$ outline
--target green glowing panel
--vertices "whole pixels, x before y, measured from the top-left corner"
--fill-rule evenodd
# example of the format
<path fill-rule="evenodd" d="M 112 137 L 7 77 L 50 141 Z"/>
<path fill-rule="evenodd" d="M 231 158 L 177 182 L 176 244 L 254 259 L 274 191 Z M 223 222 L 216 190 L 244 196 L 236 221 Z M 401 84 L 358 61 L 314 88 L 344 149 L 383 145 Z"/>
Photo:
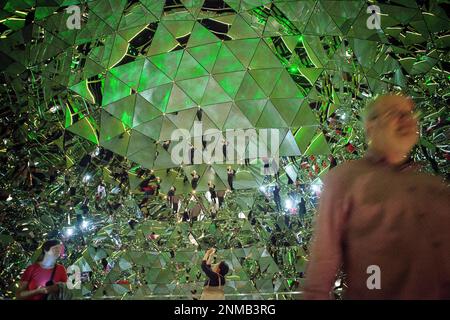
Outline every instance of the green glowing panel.
<path fill-rule="evenodd" d="M 122 121 L 122 123 L 131 128 L 133 124 L 134 106 L 135 108 L 136 95 L 131 95 L 104 107 L 104 110 L 108 112 L 114 116 Z"/>
<path fill-rule="evenodd" d="M 216 42 L 214 43 L 200 46 L 191 48 L 190 47 L 187 51 L 191 54 L 193 58 L 199 62 L 201 66 L 209 72 L 212 72 L 212 70 L 216 61 L 217 56 L 221 47 L 221 42 Z"/>
<path fill-rule="evenodd" d="M 236 72 L 226 73 L 220 74 L 216 74 L 215 73 L 214 78 L 231 98 L 235 98 L 236 95 L 238 91 L 246 73 L 245 71 L 238 71 Z"/>
<path fill-rule="evenodd" d="M 130 136 L 128 132 L 124 132 L 124 133 L 109 140 L 103 142 L 102 145 L 106 148 L 122 156 L 126 156 Z"/>
<path fill-rule="evenodd" d="M 181 1 L 190 13 L 195 17 L 196 17 L 200 14 L 202 6 L 205 1 L 206 0 L 183 0 Z"/>
<path fill-rule="evenodd" d="M 257 38 L 255 39 L 248 39 L 228 41 L 224 43 L 230 50 L 240 61 L 245 67 L 248 67 L 261 39 Z"/>
<path fill-rule="evenodd" d="M 233 39 L 259 38 L 259 36 L 247 22 L 239 15 L 237 15 L 228 33 Z"/>
<path fill-rule="evenodd" d="M 168 31 L 164 25 L 160 23 L 158 27 L 147 55 L 150 56 L 170 51 L 179 45 L 178 41 L 174 38 L 172 34 Z"/>
<path fill-rule="evenodd" d="M 187 44 L 187 48 L 189 48 L 207 44 L 219 42 L 221 41 L 216 36 L 203 26 L 200 23 L 196 22 L 192 31 L 191 35 Z"/>
<path fill-rule="evenodd" d="M 141 28 L 141 29 L 150 23 L 159 20 L 152 13 L 141 4 L 137 4 L 139 5 L 134 6 L 130 13 L 126 15 L 121 19 L 119 28 L 120 30 L 136 28 L 137 27 Z"/>
<path fill-rule="evenodd" d="M 112 68 L 113 67 L 122 60 L 128 49 L 128 41 L 122 37 L 117 34 L 113 37 L 113 43 L 112 41 L 111 47 L 107 46 L 107 50 L 110 51 L 110 55 L 106 57 L 108 58 L 107 63 L 108 68 Z"/>
<path fill-rule="evenodd" d="M 271 102 L 269 100 L 266 105 L 256 125 L 256 127 L 265 128 L 277 128 L 288 127 L 288 126 Z"/>
<path fill-rule="evenodd" d="M 135 130 L 157 141 L 159 139 L 162 122 L 163 117 L 159 117 L 157 118 L 152 120 L 141 124 L 133 128 Z"/>
<path fill-rule="evenodd" d="M 325 69 L 319 68 L 299 68 L 300 73 L 308 80 L 311 85 L 315 85 L 314 84 L 317 80 L 323 71 Z"/>
<path fill-rule="evenodd" d="M 141 96 L 162 112 L 165 112 L 171 93 L 172 86 L 172 82 L 164 85 L 149 89 L 144 91 L 140 93 Z"/>
<path fill-rule="evenodd" d="M 65 117 L 65 128 L 67 128 L 73 124 L 73 120 L 72 116 L 71 111 L 68 105 L 66 105 L 64 109 Z"/>
<path fill-rule="evenodd" d="M 110 0 L 106 1 L 102 1 L 96 2 L 97 3 L 89 8 L 91 12 L 99 17 L 108 24 L 111 28 L 115 30 L 119 26 L 121 15 L 111 14 L 111 12 L 122 12 L 127 2 L 126 0 Z"/>
<path fill-rule="evenodd" d="M 110 141 L 113 138 L 124 133 L 125 132 L 125 128 L 121 121 L 108 113 L 104 111 L 102 111 L 101 118 L 100 141 L 102 145 L 106 142 Z"/>
<path fill-rule="evenodd" d="M 182 58 L 175 80 L 179 80 L 190 79 L 199 77 L 204 76 L 209 74 L 208 71 L 203 68 L 187 51 L 185 51 Z"/>
<path fill-rule="evenodd" d="M 178 38 L 183 37 L 191 33 L 192 29 L 194 25 L 194 21 L 172 21 L 166 20 L 162 22 L 168 31 L 172 34 L 174 38 Z"/>
<path fill-rule="evenodd" d="M 315 67 L 320 68 L 327 64 L 328 60 L 326 53 L 323 48 L 322 43 L 319 36 L 305 35 L 302 42 L 305 50 L 310 60 Z"/>
<path fill-rule="evenodd" d="M 163 12 L 165 3 L 163 1 L 145 0 L 140 0 L 139 2 L 143 4 L 153 15 L 159 19 L 161 16 Z"/>
<path fill-rule="evenodd" d="M 167 113 L 172 112 L 174 112 L 190 108 L 196 106 L 195 102 L 191 99 L 190 99 L 188 95 L 175 84 L 174 84 L 171 92 L 169 102 L 168 102 L 166 111 Z"/>
<path fill-rule="evenodd" d="M 278 1 L 276 5 L 292 24 L 302 33 L 304 33 L 304 29 L 316 5 L 316 2 L 312 1 Z"/>
<path fill-rule="evenodd" d="M 43 19 L 51 15 L 55 12 L 55 7 L 37 7 L 35 13 L 35 17 L 36 21 L 42 20 Z"/>
<path fill-rule="evenodd" d="M 92 103 L 95 103 L 94 98 L 89 90 L 87 80 L 85 80 L 69 88 L 73 91 L 77 93 L 87 100 Z"/>
<path fill-rule="evenodd" d="M 241 0 L 224 0 L 225 3 L 232 8 L 237 12 L 239 12 L 241 7 L 241 3 L 240 5 Z"/>
<path fill-rule="evenodd" d="M 271 99 L 272 103 L 288 125 L 290 125 L 293 121 L 295 116 L 298 112 L 304 100 L 302 99 Z M 296 126 L 301 126 L 301 124 L 300 124 Z M 295 126 L 294 123 L 293 126 Z"/>
<path fill-rule="evenodd" d="M 140 74 L 139 86 L 137 90 L 139 92 L 143 91 L 147 89 L 151 88 L 171 82 L 172 80 L 168 77 L 148 60 L 145 60 L 141 75 Z"/>
<path fill-rule="evenodd" d="M 184 110 L 177 113 L 167 114 L 166 113 L 166 118 L 172 122 L 177 128 L 184 129 L 190 129 L 194 121 L 198 109 L 196 108 L 192 108 L 190 109 Z"/>
<path fill-rule="evenodd" d="M 162 113 L 158 108 L 157 108 L 140 95 L 138 95 L 140 94 L 136 95 L 136 101 L 135 105 L 133 123 L 133 127 L 140 125 L 142 123 L 152 120 L 157 117 L 163 114 Z"/>
<path fill-rule="evenodd" d="M 377 47 L 378 43 L 374 41 L 370 41 L 359 39 L 351 39 L 350 44 L 359 63 L 364 67 L 369 68 L 373 67 L 376 60 L 377 51 Z"/>
<path fill-rule="evenodd" d="M 306 151 L 305 154 L 306 156 L 313 155 L 327 155 L 331 153 L 327 142 L 323 133 L 324 132 L 320 132 L 318 135 L 313 138 L 310 145 Z"/>
<path fill-rule="evenodd" d="M 131 135 L 130 138 L 127 153 L 128 156 L 136 153 L 142 150 L 143 151 L 147 151 L 151 150 L 154 145 L 154 141 L 147 136 L 135 130 L 133 130 Z"/>
<path fill-rule="evenodd" d="M 283 70 L 279 79 L 274 89 L 271 94 L 271 98 L 302 98 L 303 96 L 302 94 L 295 83 L 287 72 L 287 71 Z"/>
<path fill-rule="evenodd" d="M 169 78 L 174 79 L 183 54 L 183 50 L 178 50 L 176 51 L 158 55 L 156 56 L 150 57 L 150 61 L 169 77 Z"/>
<path fill-rule="evenodd" d="M 140 80 L 142 70 L 144 66 L 145 59 L 142 58 L 135 61 L 117 67 L 110 70 L 110 73 L 126 84 L 128 86 L 134 89 L 137 89 L 139 84 L 139 78 Z"/>
<path fill-rule="evenodd" d="M 221 103 L 225 102 L 232 101 L 232 100 L 227 94 L 221 86 L 216 82 L 212 76 L 211 76 L 209 80 L 208 85 L 205 91 L 201 104 L 204 105 Z"/>
<path fill-rule="evenodd" d="M 156 150 L 155 145 L 153 142 L 149 144 L 149 146 L 144 149 L 143 149 L 132 154 L 128 153 L 131 146 L 131 141 L 127 151 L 127 156 L 130 160 L 135 162 L 141 164 L 142 167 L 149 169 L 153 168 L 154 162 L 154 161 L 153 157 L 149 157 L 149 154 L 155 154 Z M 152 141 L 152 140 L 145 136 L 144 136 L 147 141 Z"/>
<path fill-rule="evenodd" d="M 209 76 L 205 76 L 199 78 L 183 80 L 184 81 L 178 81 L 177 84 L 196 104 L 200 105 L 207 86 L 209 80 Z"/>
<path fill-rule="evenodd" d="M 309 106 L 307 101 L 305 100 L 302 104 L 295 117 L 292 123 L 292 126 L 296 127 L 303 126 L 314 126 L 318 125 L 318 121 L 315 115 Z"/>
<path fill-rule="evenodd" d="M 328 35 L 334 35 L 338 36 L 343 34 L 335 23 L 332 17 L 328 14 L 323 5 L 319 1 L 314 9 L 314 13 L 310 18 L 308 22 L 305 27 L 304 33 L 308 34 L 321 36 L 325 34 Z"/>
<path fill-rule="evenodd" d="M 221 129 L 223 127 L 226 120 L 230 111 L 232 104 L 231 102 L 227 103 L 226 103 L 214 105 L 209 105 L 204 107 L 203 110 L 207 115 L 214 123 L 217 127 Z"/>
<path fill-rule="evenodd" d="M 315 126 L 304 126 L 306 127 L 301 127 L 295 134 L 295 139 L 299 148 L 303 155 L 310 143 L 312 138 L 313 138 L 317 131 L 317 127 Z"/>
<path fill-rule="evenodd" d="M 159 136 L 158 140 L 160 140 L 162 141 L 171 139 L 171 136 L 174 131 L 178 129 L 179 129 L 170 119 L 166 117 L 162 117 L 162 124 L 161 128 L 159 132 Z"/>
<path fill-rule="evenodd" d="M 283 26 L 283 25 L 278 22 L 275 18 L 271 17 L 269 17 L 266 24 L 263 35 L 265 37 L 273 37 L 281 35 L 289 34 Z"/>
<path fill-rule="evenodd" d="M 264 92 L 258 85 L 251 75 L 248 73 L 246 73 L 240 87 L 238 92 L 236 95 L 235 99 L 236 101 L 241 100 L 252 100 L 266 98 L 266 96 Z"/>
<path fill-rule="evenodd" d="M 275 85 L 280 77 L 283 70 L 283 69 L 279 68 L 281 69 L 262 69 L 250 70 L 250 75 L 254 78 L 256 82 L 266 95 L 266 96 L 270 96 L 275 86 Z"/>
<path fill-rule="evenodd" d="M 216 62 L 213 69 L 213 73 L 221 73 L 237 71 L 245 70 L 245 68 L 240 62 L 232 53 L 227 47 L 226 45 L 222 45 L 220 49 L 219 53 L 217 57 Z"/>
<path fill-rule="evenodd" d="M 301 154 L 294 137 L 291 131 L 288 131 L 282 143 L 279 148 L 279 154 L 287 155 L 292 156 L 298 156 Z"/>
<path fill-rule="evenodd" d="M 104 83 L 103 94 L 102 105 L 106 105 L 121 99 L 131 94 L 131 88 L 121 81 L 115 77 L 108 73 L 106 79 Z"/>
<path fill-rule="evenodd" d="M 233 105 L 229 112 L 228 117 L 224 125 L 224 129 L 241 129 L 252 128 L 253 126 L 250 122 L 243 114 L 237 106 Z"/>
<path fill-rule="evenodd" d="M 283 67 L 280 62 L 272 52 L 270 49 L 262 39 L 259 43 L 257 48 L 253 56 L 249 66 L 253 69 L 264 68 L 281 68 Z"/>
<path fill-rule="evenodd" d="M 95 144 L 98 144 L 99 142 L 97 134 L 95 127 L 95 121 L 93 120 L 89 117 L 84 117 L 84 118 L 78 121 L 74 124 L 68 127 L 67 129 L 71 132 L 81 136 L 87 139 Z"/>
<path fill-rule="evenodd" d="M 237 101 L 236 104 L 251 123 L 252 123 L 255 127 L 263 111 L 268 100 L 266 99 L 262 99 L 258 100 L 247 100 Z"/>

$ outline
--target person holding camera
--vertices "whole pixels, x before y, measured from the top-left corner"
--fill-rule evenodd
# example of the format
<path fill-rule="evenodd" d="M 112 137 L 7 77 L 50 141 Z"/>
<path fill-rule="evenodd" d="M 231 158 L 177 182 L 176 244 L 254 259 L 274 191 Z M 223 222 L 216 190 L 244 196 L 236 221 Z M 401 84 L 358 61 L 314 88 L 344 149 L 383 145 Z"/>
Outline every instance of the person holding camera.
<path fill-rule="evenodd" d="M 42 251 L 40 256 L 37 260 L 37 262 L 27 267 L 21 278 L 19 286 L 16 292 L 17 299 L 24 300 L 47 300 L 49 295 L 58 295 L 60 288 L 60 284 L 66 285 L 65 284 L 68 278 L 65 267 L 62 265 L 57 263 L 57 259 L 60 257 L 63 248 L 61 242 L 57 240 L 47 240 L 42 246 Z"/>
<path fill-rule="evenodd" d="M 229 270 L 228 264 L 224 261 L 220 261 L 219 263 L 212 265 L 212 261 L 213 261 L 216 250 L 215 248 L 209 248 L 206 252 L 204 257 L 202 261 L 201 268 L 208 278 L 205 282 L 204 288 L 201 296 L 200 300 L 225 300 L 223 285 L 225 284 L 225 277 Z"/>

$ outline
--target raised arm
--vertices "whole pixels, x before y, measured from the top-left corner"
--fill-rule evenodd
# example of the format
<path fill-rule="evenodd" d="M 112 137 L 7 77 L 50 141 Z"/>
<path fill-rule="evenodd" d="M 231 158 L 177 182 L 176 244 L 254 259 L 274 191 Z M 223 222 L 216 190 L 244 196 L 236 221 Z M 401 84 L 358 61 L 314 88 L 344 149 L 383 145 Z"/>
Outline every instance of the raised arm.
<path fill-rule="evenodd" d="M 215 251 L 216 250 L 212 248 L 208 250 L 203 258 L 201 266 L 202 269 L 209 278 L 213 278 L 217 277 L 217 274 L 213 271 L 211 269 L 211 264 Z"/>

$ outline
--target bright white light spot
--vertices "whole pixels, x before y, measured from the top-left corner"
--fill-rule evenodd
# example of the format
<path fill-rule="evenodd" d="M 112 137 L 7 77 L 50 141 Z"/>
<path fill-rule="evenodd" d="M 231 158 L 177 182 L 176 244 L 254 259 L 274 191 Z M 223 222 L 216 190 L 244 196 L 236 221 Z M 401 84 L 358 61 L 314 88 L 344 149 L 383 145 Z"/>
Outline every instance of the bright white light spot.
<path fill-rule="evenodd" d="M 10 194 L 6 200 L 7 201 L 11 201 L 13 199 L 11 195 Z"/>
<path fill-rule="evenodd" d="M 316 193 L 321 191 L 322 187 L 322 185 L 320 184 L 312 184 L 311 187 L 312 191 Z"/>
<path fill-rule="evenodd" d="M 81 227 L 82 225 L 82 229 L 86 229 L 89 225 L 90 224 L 89 221 L 85 220 L 83 220 Z"/>
<path fill-rule="evenodd" d="M 68 228 L 65 230 L 66 237 L 67 236 L 69 237 L 73 235 L 74 231 L 72 227 Z"/>
<path fill-rule="evenodd" d="M 346 115 L 344 114 L 342 114 L 340 118 L 343 120 L 347 119 L 346 118 Z"/>
<path fill-rule="evenodd" d="M 288 209 L 288 210 L 293 208 L 293 201 L 291 199 L 287 199 L 285 202 L 285 208 Z"/>
<path fill-rule="evenodd" d="M 195 239 L 192 234 L 188 234 L 190 235 L 188 237 L 190 241 L 193 245 L 197 246 L 199 245 L 198 243 Z"/>
<path fill-rule="evenodd" d="M 93 177 L 89 174 L 86 174 L 83 178 L 83 182 L 86 183 Z"/>
<path fill-rule="evenodd" d="M 54 113 L 62 108 L 58 105 L 54 105 L 56 106 L 52 106 L 49 111 L 52 113 Z"/>
<path fill-rule="evenodd" d="M 262 193 L 265 193 L 266 192 L 266 188 L 264 186 L 260 186 L 259 189 Z"/>

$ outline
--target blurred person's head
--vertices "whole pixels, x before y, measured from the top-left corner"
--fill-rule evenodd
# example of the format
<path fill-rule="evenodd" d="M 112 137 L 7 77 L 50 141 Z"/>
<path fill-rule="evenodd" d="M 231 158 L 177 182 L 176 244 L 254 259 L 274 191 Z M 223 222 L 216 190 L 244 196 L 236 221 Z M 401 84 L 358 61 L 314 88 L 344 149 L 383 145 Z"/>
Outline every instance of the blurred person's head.
<path fill-rule="evenodd" d="M 44 267 L 53 267 L 56 262 L 56 261 L 60 256 L 62 252 L 62 245 L 60 241 L 58 240 L 47 240 L 42 246 L 41 253 L 37 261 Z"/>
<path fill-rule="evenodd" d="M 222 261 L 214 265 L 212 265 L 212 270 L 217 273 L 218 273 L 224 277 L 229 272 L 229 268 L 228 264 L 224 261 Z"/>
<path fill-rule="evenodd" d="M 418 140 L 418 122 L 414 112 L 414 103 L 411 98 L 401 95 L 388 94 L 377 97 L 374 101 L 369 103 L 366 109 L 365 120 L 365 129 L 369 145 L 369 149 L 385 157 L 387 161 L 394 164 L 403 162 L 406 158 Z"/>

